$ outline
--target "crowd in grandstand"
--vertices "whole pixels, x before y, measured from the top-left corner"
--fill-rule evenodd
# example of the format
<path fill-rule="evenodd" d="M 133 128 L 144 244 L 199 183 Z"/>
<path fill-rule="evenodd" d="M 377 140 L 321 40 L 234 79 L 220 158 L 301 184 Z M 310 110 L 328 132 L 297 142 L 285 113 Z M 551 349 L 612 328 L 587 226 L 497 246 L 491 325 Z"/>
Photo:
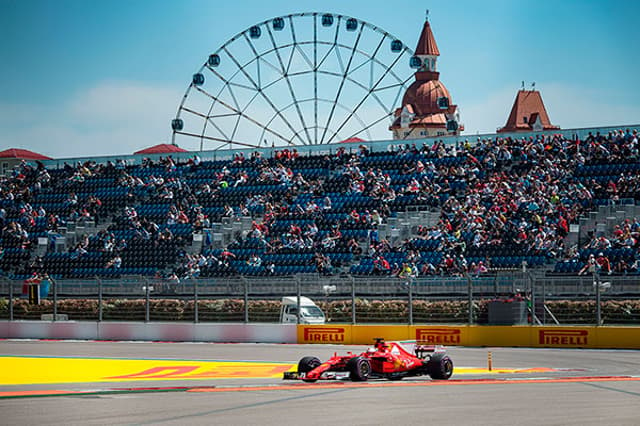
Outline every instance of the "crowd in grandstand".
<path fill-rule="evenodd" d="M 301 272 L 335 273 L 337 267 L 351 267 L 350 272 L 400 276 L 484 274 L 493 267 L 512 266 L 523 260 L 541 264 L 558 261 L 580 260 L 579 273 L 588 262 L 583 250 L 629 249 L 624 255 L 606 265 L 613 274 L 638 272 L 639 219 L 623 221 L 611 235 L 597 235 L 584 247 L 565 247 L 569 226 L 601 202 L 616 203 L 623 199 L 640 197 L 640 181 L 637 131 L 622 130 L 604 135 L 596 134 L 580 140 L 570 135 L 535 136 L 524 139 L 507 138 L 481 139 L 449 145 L 439 142 L 390 146 L 388 152 L 372 152 L 363 145 L 352 152 L 343 146 L 329 155 L 303 156 L 294 149 L 277 150 L 268 158 L 255 151 L 250 158 L 238 153 L 231 160 L 208 165 L 196 155 L 181 164 L 169 156 L 156 161 L 144 159 L 140 165 L 128 165 L 122 160 L 100 164 L 90 161 L 55 169 L 23 162 L 0 180 L 0 221 L 3 258 L 10 247 L 30 253 L 38 236 L 53 239 L 61 226 L 89 221 L 110 225 L 93 235 L 82 235 L 69 250 L 74 260 L 98 252 L 102 268 L 119 269 L 132 266 L 144 250 L 176 248 L 177 258 L 168 255 L 160 272 L 185 280 L 215 273 L 229 274 L 260 270 L 266 275 L 282 273 L 277 255 L 303 253 L 304 258 L 292 258 Z M 192 233 L 206 230 L 224 218 L 233 221 L 252 216 L 252 228 L 222 250 L 190 254 L 180 250 L 191 241 Z M 415 228 L 412 238 L 395 242 L 379 237 L 378 228 L 407 206 L 438 208 L 442 214 L 436 226 Z M 19 262 L 2 262 L 4 272 L 30 272 L 30 254 Z M 90 183 L 109 188 L 104 194 L 82 189 Z M 135 265 L 153 265 L 153 259 Z M 152 208 L 166 206 L 158 213 Z"/>

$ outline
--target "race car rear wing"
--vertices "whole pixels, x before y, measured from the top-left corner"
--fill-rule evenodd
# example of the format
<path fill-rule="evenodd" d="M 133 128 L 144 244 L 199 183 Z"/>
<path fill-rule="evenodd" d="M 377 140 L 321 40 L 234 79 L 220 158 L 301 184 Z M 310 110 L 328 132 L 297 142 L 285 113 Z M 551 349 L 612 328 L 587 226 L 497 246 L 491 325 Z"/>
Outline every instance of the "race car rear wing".
<path fill-rule="evenodd" d="M 422 343 L 417 340 L 414 350 L 415 356 L 421 359 L 425 359 L 429 355 L 433 353 L 443 351 L 443 348 L 436 345 L 431 345 Z"/>

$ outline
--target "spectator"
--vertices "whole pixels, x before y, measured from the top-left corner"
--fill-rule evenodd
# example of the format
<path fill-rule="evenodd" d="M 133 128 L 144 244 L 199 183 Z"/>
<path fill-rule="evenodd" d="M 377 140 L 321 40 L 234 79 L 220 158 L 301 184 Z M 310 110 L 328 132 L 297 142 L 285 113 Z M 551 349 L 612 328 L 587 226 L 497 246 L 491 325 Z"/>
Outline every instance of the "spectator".
<path fill-rule="evenodd" d="M 597 271 L 597 266 L 595 257 L 592 253 L 588 258 L 587 262 L 581 269 L 578 273 L 578 275 L 582 275 L 586 273 L 587 271 L 591 273 L 596 273 Z"/>
<path fill-rule="evenodd" d="M 119 254 L 115 254 L 117 255 L 115 256 L 109 260 L 105 267 L 108 269 L 112 268 L 113 269 L 120 269 L 122 265 L 122 259 Z"/>
<path fill-rule="evenodd" d="M 597 270 L 600 272 L 606 273 L 610 276 L 612 272 L 611 265 L 609 259 L 605 256 L 603 252 L 599 252 L 597 259 L 596 257 Z"/>

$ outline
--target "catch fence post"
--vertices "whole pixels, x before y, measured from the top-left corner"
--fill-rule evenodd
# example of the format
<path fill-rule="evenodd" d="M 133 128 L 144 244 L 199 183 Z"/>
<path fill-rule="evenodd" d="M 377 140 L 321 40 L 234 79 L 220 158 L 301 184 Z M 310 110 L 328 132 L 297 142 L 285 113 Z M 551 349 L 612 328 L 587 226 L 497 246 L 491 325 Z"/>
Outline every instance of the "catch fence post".
<path fill-rule="evenodd" d="M 352 324 L 356 324 L 356 297 L 355 282 L 355 278 L 352 274 L 351 277 L 351 305 L 352 303 L 351 322 Z"/>
<path fill-rule="evenodd" d="M 297 275 L 295 276 L 296 288 L 297 306 L 296 313 L 297 311 L 296 319 L 296 323 L 300 325 L 301 319 L 301 299 L 300 301 L 301 296 L 301 292 L 299 276 Z M 326 305 L 325 308 L 326 310 Z"/>
<path fill-rule="evenodd" d="M 144 281 L 146 285 L 145 286 L 145 323 L 148 323 L 150 320 L 150 291 L 149 282 L 145 279 L 147 278 L 143 278 Z"/>
<path fill-rule="evenodd" d="M 468 287 L 468 324 L 471 325 L 473 324 L 473 283 L 471 278 L 469 274 L 467 272 L 466 275 Z"/>
<path fill-rule="evenodd" d="M 601 291 L 600 286 L 601 284 L 599 272 L 593 272 L 593 277 L 596 290 L 596 326 L 600 326 L 602 324 L 601 315 Z"/>
<path fill-rule="evenodd" d="M 199 300 L 198 289 L 198 282 L 197 280 L 193 280 L 194 290 L 194 295 L 193 293 L 194 299 L 194 323 L 198 324 L 199 320 L 199 309 L 198 305 Z"/>
<path fill-rule="evenodd" d="M 535 293 L 535 279 L 531 271 L 527 271 L 528 290 L 525 294 L 525 301 L 527 304 L 527 308 L 529 312 L 529 324 L 532 325 L 536 324 L 536 317 L 537 319 L 535 300 L 536 300 Z"/>
<path fill-rule="evenodd" d="M 50 278 L 51 283 L 53 287 L 53 322 L 57 321 L 56 320 L 57 314 L 57 296 L 58 288 L 56 280 L 52 278 Z"/>
<path fill-rule="evenodd" d="M 408 315 L 409 325 L 413 325 L 413 293 L 412 289 L 413 285 L 413 278 L 409 277 L 407 284 L 408 284 Z"/>
<path fill-rule="evenodd" d="M 9 287 L 9 321 L 13 321 L 14 319 L 14 314 L 13 287 L 13 281 L 9 280 L 8 279 Z"/>
<path fill-rule="evenodd" d="M 249 285 L 248 281 L 244 278 L 243 277 L 244 307 L 244 314 L 243 312 L 244 318 L 243 317 L 244 323 L 249 323 Z"/>
<path fill-rule="evenodd" d="M 542 287 L 541 294 L 542 292 L 541 298 L 542 296 L 542 325 L 546 325 L 546 279 L 543 278 L 542 283 Z"/>
<path fill-rule="evenodd" d="M 97 282 L 98 286 L 98 322 L 102 322 L 103 318 L 103 289 L 102 282 L 99 277 L 96 277 Z"/>

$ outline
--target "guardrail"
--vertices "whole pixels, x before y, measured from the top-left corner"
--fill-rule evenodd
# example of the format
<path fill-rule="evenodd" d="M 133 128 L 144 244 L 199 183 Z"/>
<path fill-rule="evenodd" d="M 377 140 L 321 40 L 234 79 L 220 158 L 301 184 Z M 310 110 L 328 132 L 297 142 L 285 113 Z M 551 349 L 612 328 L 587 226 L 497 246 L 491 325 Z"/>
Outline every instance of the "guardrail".
<path fill-rule="evenodd" d="M 174 282 L 144 277 L 127 277 L 110 280 L 60 280 L 51 284 L 50 293 L 36 304 L 30 303 L 24 293 L 24 283 L 5 279 L 0 281 L 0 319 L 17 320 L 39 320 L 43 318 L 100 321 L 145 321 L 220 322 L 278 322 L 281 297 L 303 295 L 315 301 L 325 313 L 329 321 L 354 324 L 379 323 L 433 323 L 494 324 L 506 321 L 515 324 L 588 324 L 592 325 L 613 324 L 640 325 L 640 281 L 639 277 L 616 276 L 601 278 L 596 276 L 568 277 L 541 276 L 531 272 L 512 271 L 479 277 L 423 277 L 412 279 L 389 277 L 339 275 L 335 276 L 309 275 L 261 278 L 247 277 L 231 277 Z"/>

